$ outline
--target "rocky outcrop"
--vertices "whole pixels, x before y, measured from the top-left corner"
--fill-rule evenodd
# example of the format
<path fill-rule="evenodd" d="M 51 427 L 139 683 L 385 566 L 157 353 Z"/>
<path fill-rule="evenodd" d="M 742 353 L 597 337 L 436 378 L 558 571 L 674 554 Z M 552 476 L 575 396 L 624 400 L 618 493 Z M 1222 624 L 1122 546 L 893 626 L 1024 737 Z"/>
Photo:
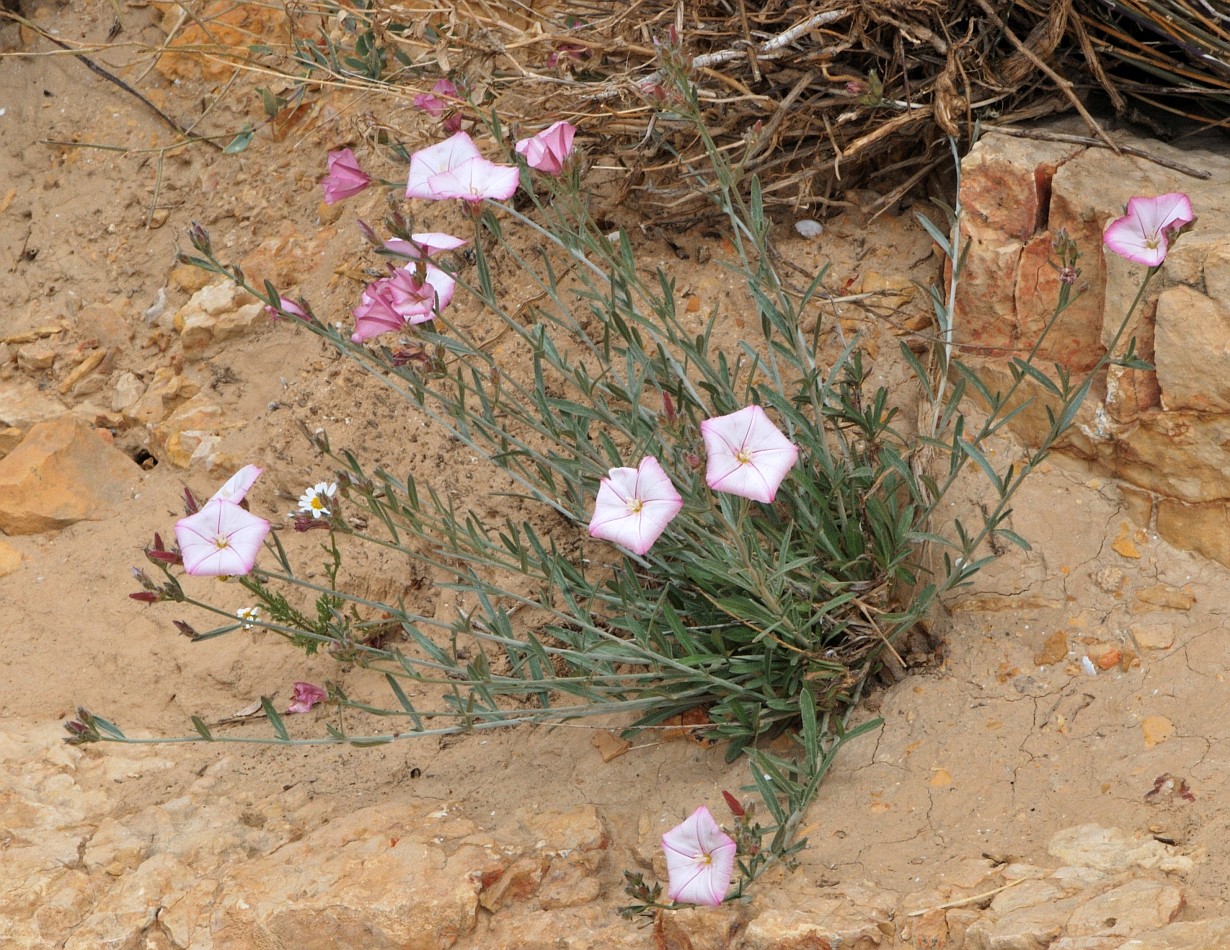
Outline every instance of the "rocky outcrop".
<path fill-rule="evenodd" d="M 57 530 L 81 520 L 100 520 L 128 498 L 141 473 L 138 466 L 91 427 L 74 416 L 65 415 L 56 419 L 34 425 L 17 446 L 0 461 L 0 531 L 10 535 L 34 534 Z"/>
<path fill-rule="evenodd" d="M 827 947 L 875 948 L 964 946 L 970 950 L 1048 946 L 1055 950 L 1135 950 L 1225 945 L 1226 919 L 1171 924 L 1184 902 L 1183 877 L 1202 856 L 1097 824 L 1080 826 L 1055 834 L 1048 849 L 1062 866 L 1050 868 L 972 859 L 939 875 L 946 882 L 934 890 L 902 896 L 869 883 L 823 884 L 779 867 L 757 882 L 748 901 L 659 912 L 653 923 L 622 920 L 613 911 L 625 901 L 612 851 L 621 845 L 596 807 L 585 805 L 555 810 L 531 806 L 499 816 L 494 829 L 478 824 L 460 803 L 424 802 L 409 794 L 350 809 L 293 783 L 271 798 L 246 794 L 240 757 L 219 756 L 182 782 L 182 763 L 153 747 L 70 747 L 61 743 L 58 727 L 0 719 L 0 808 L 6 880 L 14 883 L 0 894 L 0 946 L 132 946 L 220 948 L 274 947 L 455 948 L 570 947 L 708 947 L 748 950 Z M 164 802 L 147 796 L 117 803 L 115 791 L 129 782 L 175 789 Z"/>
<path fill-rule="evenodd" d="M 962 164 L 963 236 L 970 248 L 958 290 L 955 331 L 964 358 L 996 389 L 1008 388 L 1007 355 L 1024 356 L 1040 337 L 1058 298 L 1058 274 L 1051 265 L 1053 240 L 1063 229 L 1081 250 L 1078 296 L 1041 343 L 1040 368 L 1056 363 L 1078 376 L 1100 360 L 1141 284 L 1146 269 L 1104 250 L 1100 237 L 1105 224 L 1122 213 L 1128 197 L 1182 191 L 1190 195 L 1198 221 L 1173 247 L 1122 339 L 1134 338 L 1137 354 L 1156 365 L 1156 372 L 1109 367 L 1096 381 L 1078 426 L 1063 447 L 1143 493 L 1141 508 L 1167 542 L 1230 563 L 1230 289 L 1230 157 L 1211 152 L 1181 151 L 1155 141 L 1118 140 L 1157 157 L 1209 173 L 1206 179 L 1195 178 L 1143 158 L 1082 146 L 1017 139 L 991 133 L 981 140 Z M 1025 440 L 1036 442 L 1047 427 L 1046 400 L 1035 390 L 1033 403 L 1013 423 Z"/>

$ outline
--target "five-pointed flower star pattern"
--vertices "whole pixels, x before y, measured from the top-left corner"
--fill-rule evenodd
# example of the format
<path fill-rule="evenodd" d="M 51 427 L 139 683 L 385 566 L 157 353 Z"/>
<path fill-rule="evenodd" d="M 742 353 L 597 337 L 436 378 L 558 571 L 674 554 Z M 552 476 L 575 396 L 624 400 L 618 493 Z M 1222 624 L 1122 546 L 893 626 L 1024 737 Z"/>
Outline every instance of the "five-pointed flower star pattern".
<path fill-rule="evenodd" d="M 565 121 L 558 121 L 534 136 L 517 141 L 514 150 L 524 156 L 528 165 L 532 168 L 554 176 L 559 175 L 572 151 L 576 127 Z"/>
<path fill-rule="evenodd" d="M 771 504 L 782 481 L 797 460 L 798 450 L 774 425 L 760 406 L 752 405 L 727 415 L 702 421 L 700 426 L 708 457 L 705 482 L 712 489 Z"/>
<path fill-rule="evenodd" d="M 1194 216 L 1189 197 L 1182 193 L 1170 193 L 1154 197 L 1133 197 L 1128 200 L 1126 215 L 1112 222 L 1105 228 L 1103 236 L 1105 245 L 1115 253 L 1131 261 L 1151 267 L 1157 267 L 1166 259 L 1171 236 L 1193 221 Z"/>
<path fill-rule="evenodd" d="M 723 832 L 706 807 L 702 805 L 684 822 L 663 835 L 662 840 L 669 876 L 667 895 L 670 900 L 708 906 L 719 906 L 722 902 L 732 879 L 737 847 L 735 840 Z"/>
<path fill-rule="evenodd" d="M 360 166 L 352 150 L 347 148 L 341 150 L 329 152 L 327 159 L 327 174 L 322 183 L 325 203 L 330 205 L 365 190 L 372 181 Z"/>
<path fill-rule="evenodd" d="M 180 548 L 186 573 L 196 576 L 236 576 L 248 574 L 254 565 L 261 546 L 270 529 L 269 521 L 250 513 L 235 502 L 214 498 L 209 501 L 195 514 L 180 520 L 175 525 L 175 535 Z"/>
<path fill-rule="evenodd" d="M 640 556 L 648 551 L 682 507 L 683 502 L 658 460 L 651 456 L 645 456 L 636 469 L 625 467 L 609 469 L 608 477 L 601 480 L 589 529 L 589 535 L 619 544 Z"/>
<path fill-rule="evenodd" d="M 336 492 L 337 487 L 336 483 L 321 482 L 308 488 L 300 498 L 298 503 L 299 511 L 311 515 L 313 519 L 331 515 L 330 503 Z"/>
<path fill-rule="evenodd" d="M 324 701 L 327 697 L 325 690 L 312 684 L 302 681 L 293 683 L 293 699 L 286 709 L 286 713 L 305 713 L 310 711 L 316 704 Z"/>
<path fill-rule="evenodd" d="M 384 333 L 398 331 L 409 325 L 427 322 L 446 307 L 453 297 L 456 281 L 444 271 L 428 262 L 397 269 L 388 277 L 375 280 L 363 292 L 360 305 L 353 310 L 356 321 L 351 341 L 359 343 Z"/>
<path fill-rule="evenodd" d="M 457 132 L 448 139 L 412 154 L 405 197 L 435 200 L 455 198 L 471 202 L 478 202 L 487 199 L 505 200 L 511 197 L 519 185 L 519 171 L 516 167 L 497 164 L 484 159 L 466 132 Z"/>

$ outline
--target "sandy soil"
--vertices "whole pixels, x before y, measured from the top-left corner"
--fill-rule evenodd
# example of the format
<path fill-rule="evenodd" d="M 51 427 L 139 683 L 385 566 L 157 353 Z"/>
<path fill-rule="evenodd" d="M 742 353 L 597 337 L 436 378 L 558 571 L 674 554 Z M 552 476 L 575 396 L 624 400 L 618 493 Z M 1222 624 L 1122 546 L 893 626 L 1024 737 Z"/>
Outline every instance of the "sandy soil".
<path fill-rule="evenodd" d="M 61 323 L 51 344 L 61 355 L 90 340 L 109 348 L 100 388 L 64 399 L 76 411 L 107 410 L 118 374 L 176 368 L 215 396 L 229 427 L 209 462 L 184 470 L 157 456 L 128 505 L 54 534 L 8 538 L 28 559 L 0 582 L 7 645 L 0 663 L 0 718 L 32 724 L 68 718 L 80 703 L 140 734 L 185 734 L 190 714 L 220 720 L 265 694 L 286 702 L 291 681 L 347 677 L 328 657 L 307 658 L 262 637 L 236 635 L 196 646 L 173 631 L 173 609 L 135 604 L 129 571 L 155 530 L 168 537 L 184 484 L 206 495 L 238 464 L 255 461 L 269 470 L 251 497 L 254 508 L 287 513 L 305 486 L 329 475 L 299 429 L 320 427 L 369 462 L 439 480 L 475 500 L 485 485 L 468 456 L 374 382 L 292 326 L 274 321 L 187 364 L 164 318 L 184 303 L 195 284 L 173 261 L 189 221 L 200 220 L 246 269 L 312 301 L 317 313 L 345 322 L 361 287 L 362 244 L 354 219 L 380 220 L 385 199 L 373 190 L 331 210 L 319 203 L 325 150 L 353 137 L 358 119 L 346 114 L 276 141 L 264 133 L 236 157 L 205 146 L 159 152 L 174 136 L 146 107 L 72 58 L 4 27 L 0 75 L 0 337 Z M 1208 851 L 1190 882 L 1188 916 L 1209 913 L 1230 898 L 1230 865 L 1219 847 L 1227 832 L 1225 651 L 1220 644 L 1230 593 L 1224 568 L 1172 550 L 1131 522 L 1113 483 L 1058 461 L 1026 487 L 1012 525 L 1035 545 L 1031 554 L 1010 553 L 935 620 L 942 646 L 927 667 L 867 701 L 885 727 L 848 748 L 820 794 L 801 871 L 820 885 L 867 878 L 902 893 L 929 888 L 962 861 L 984 855 L 1048 864 L 1045 842 L 1058 829 L 1092 820 Z M 503 811 L 539 798 L 601 805 L 618 839 L 636 841 L 639 815 L 719 803 L 721 790 L 747 784 L 746 766 L 691 742 L 645 742 L 605 765 L 592 744 L 592 729 L 578 726 L 435 742 L 408 742 L 372 751 L 175 747 L 181 769 L 116 786 L 115 813 L 175 795 L 203 766 L 225 754 L 242 763 L 231 775 L 254 797 L 303 783 L 339 811 L 384 798 L 464 799 L 473 817 L 494 825 Z M 829 287 L 855 287 L 867 271 L 928 281 L 938 269 L 925 236 L 909 214 L 868 222 L 857 206 L 828 224 L 821 240 L 803 241 L 782 222 L 780 250 L 806 273 L 831 262 Z M 679 269 L 681 288 L 737 318 L 740 300 L 718 265 L 695 262 L 696 235 L 681 242 L 689 261 L 652 235 L 641 240 L 643 260 Z M 66 39 L 102 41 L 112 20 L 108 5 L 76 3 L 32 12 Z M 217 90 L 209 81 L 170 83 L 154 70 L 140 86 L 169 113 L 191 122 Z M 901 313 L 849 307 L 841 315 L 887 349 L 918 300 Z M 203 126 L 233 132 L 260 103 L 239 86 L 213 104 Z M 163 37 L 151 8 L 125 7 L 123 38 L 154 45 Z M 10 363 L 0 376 L 0 387 L 55 390 L 57 368 L 28 371 Z M 95 54 L 101 64 L 135 82 L 148 61 L 123 45 Z M 1194 798 L 1145 796 L 1164 772 L 1187 780 Z M 116 428 L 115 443 L 137 458 L 150 448 L 147 430 Z M 378 592 L 398 567 L 372 559 L 353 568 Z M 1125 659 L 1089 676 L 1078 661 L 1113 649 Z M 244 607 L 242 590 L 218 586 L 221 606 Z M 1161 607 L 1150 590 L 1184 591 Z M 417 594 L 429 604 L 439 597 L 426 578 Z M 511 296 L 520 292 L 515 275 L 505 274 Z"/>

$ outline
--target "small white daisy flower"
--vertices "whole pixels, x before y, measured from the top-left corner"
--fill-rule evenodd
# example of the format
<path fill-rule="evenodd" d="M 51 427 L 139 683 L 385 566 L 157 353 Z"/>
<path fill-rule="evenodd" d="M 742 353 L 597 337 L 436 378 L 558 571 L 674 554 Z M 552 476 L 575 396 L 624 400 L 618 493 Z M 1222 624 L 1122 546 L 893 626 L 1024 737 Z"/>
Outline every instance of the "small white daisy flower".
<path fill-rule="evenodd" d="M 310 515 L 315 519 L 332 514 L 329 505 L 337 490 L 336 483 L 321 482 L 308 488 L 298 501 L 299 511 Z"/>
<path fill-rule="evenodd" d="M 242 608 L 236 611 L 236 615 L 243 624 L 243 629 L 248 630 L 252 629 L 254 624 L 260 620 L 260 606 L 253 606 L 255 607 Z"/>

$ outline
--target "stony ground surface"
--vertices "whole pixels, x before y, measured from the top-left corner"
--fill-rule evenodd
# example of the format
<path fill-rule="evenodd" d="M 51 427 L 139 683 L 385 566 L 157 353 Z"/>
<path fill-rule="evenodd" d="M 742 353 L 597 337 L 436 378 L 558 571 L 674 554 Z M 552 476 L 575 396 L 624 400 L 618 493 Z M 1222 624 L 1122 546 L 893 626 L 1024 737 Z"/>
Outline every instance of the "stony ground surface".
<path fill-rule="evenodd" d="M 175 139 L 141 104 L 35 36 L 0 29 L 0 267 L 0 590 L 6 639 L 0 675 L 0 845 L 8 886 L 0 895 L 0 947 L 945 947 L 1092 950 L 1230 946 L 1227 839 L 1225 618 L 1230 601 L 1226 569 L 1160 540 L 1105 474 L 1058 461 L 1037 474 L 1017 503 L 1012 526 L 1034 543 L 1032 553 L 1010 553 L 937 616 L 935 662 L 868 700 L 884 728 L 846 749 L 814 807 L 799 869 L 772 873 L 745 904 L 620 920 L 622 870 L 663 877 L 658 837 L 702 802 L 724 817 L 720 791 L 747 785 L 746 766 L 687 740 L 645 740 L 608 761 L 611 723 L 360 750 L 184 746 L 66 747 L 61 725 L 81 703 L 142 736 L 183 735 L 193 714 L 217 723 L 266 694 L 284 706 L 291 681 L 357 677 L 328 658 L 306 658 L 252 634 L 193 644 L 173 632 L 171 612 L 131 602 L 129 569 L 156 530 L 168 537 L 185 483 L 205 495 L 241 463 L 268 467 L 251 498 L 255 510 L 289 512 L 303 487 L 327 475 L 299 427 L 320 428 L 377 463 L 426 473 L 481 501 L 483 480 L 465 454 L 316 342 L 173 259 L 189 221 L 200 220 L 243 267 L 344 321 L 364 278 L 355 217 L 379 221 L 384 201 L 375 191 L 327 209 L 316 188 L 325 150 L 355 134 L 340 100 L 322 103 L 317 126 L 229 157 L 207 147 L 159 151 Z M 925 310 L 909 279 L 931 280 L 938 269 L 925 235 L 909 216 L 871 220 L 855 205 L 811 243 L 781 234 L 782 251 L 806 273 L 832 261 L 832 287 L 882 291 L 871 307 L 843 307 L 835 322 L 889 351 Z M 258 104 L 219 93 L 225 80 L 144 70 L 166 33 L 153 8 L 122 7 L 127 42 L 97 56 L 170 112 L 231 133 Z M 681 264 L 669 244 L 645 238 L 644 259 L 680 269 L 680 295 L 723 304 L 737 336 L 741 299 L 720 267 L 695 263 L 695 234 Z M 86 2 L 27 11 L 66 40 L 102 42 L 112 22 L 111 6 Z M 377 594 L 401 590 L 403 566 L 373 561 L 354 568 Z M 209 592 L 225 610 L 243 606 L 242 592 L 218 583 Z M 291 724 L 313 735 L 329 715 L 321 709 Z M 416 596 L 447 607 L 428 579 Z M 512 297 L 525 292 L 514 273 L 501 274 Z M 997 461 L 1019 452 L 1004 440 Z"/>

